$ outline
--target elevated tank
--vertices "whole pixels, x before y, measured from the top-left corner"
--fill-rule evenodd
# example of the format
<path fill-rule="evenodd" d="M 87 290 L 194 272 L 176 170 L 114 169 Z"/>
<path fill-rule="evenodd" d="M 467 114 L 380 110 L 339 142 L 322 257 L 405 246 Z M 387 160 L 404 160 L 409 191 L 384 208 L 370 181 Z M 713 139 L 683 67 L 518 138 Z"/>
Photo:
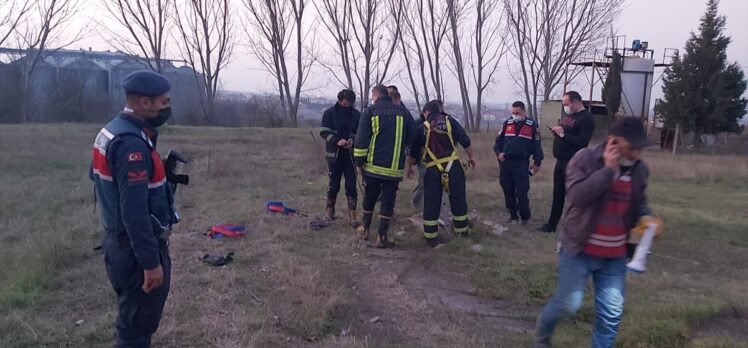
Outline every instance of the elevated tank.
<path fill-rule="evenodd" d="M 624 109 L 625 116 L 644 118 L 648 118 L 650 107 L 651 90 L 655 63 L 654 59 L 650 59 L 633 56 L 628 56 L 623 61 L 623 68 L 621 73 L 622 89 L 622 98 L 621 103 Z"/>

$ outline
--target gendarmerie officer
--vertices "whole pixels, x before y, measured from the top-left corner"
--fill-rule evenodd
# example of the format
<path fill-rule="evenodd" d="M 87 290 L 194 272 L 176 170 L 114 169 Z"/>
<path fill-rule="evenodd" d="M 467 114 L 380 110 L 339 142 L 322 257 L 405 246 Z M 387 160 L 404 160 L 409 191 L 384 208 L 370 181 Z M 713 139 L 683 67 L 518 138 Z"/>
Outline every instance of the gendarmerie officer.
<path fill-rule="evenodd" d="M 495 142 L 494 151 L 500 164 L 500 184 L 504 193 L 506 207 L 509 213 L 509 222 L 518 222 L 520 217 L 524 226 L 531 217 L 528 194 L 530 187 L 530 175 L 536 173 L 540 168 L 543 159 L 543 155 L 538 128 L 536 123 L 526 117 L 524 103 L 517 101 L 512 104 L 512 117 L 504 122 Z M 530 166 L 529 157 L 533 156 L 533 164 Z"/>
<path fill-rule="evenodd" d="M 149 71 L 137 71 L 128 75 L 122 82 L 127 102 L 122 113 L 107 124 L 97 135 L 93 147 L 93 157 L 91 172 L 103 227 L 106 233 L 102 246 L 108 278 L 117 295 L 119 311 L 116 322 L 117 347 L 149 347 L 152 335 L 157 331 L 170 286 L 171 263 L 168 248 L 168 236 L 172 225 L 178 218 L 173 209 L 172 192 L 167 182 L 167 173 L 156 150 L 157 130 L 171 116 L 170 99 L 171 84 L 163 75 Z"/>

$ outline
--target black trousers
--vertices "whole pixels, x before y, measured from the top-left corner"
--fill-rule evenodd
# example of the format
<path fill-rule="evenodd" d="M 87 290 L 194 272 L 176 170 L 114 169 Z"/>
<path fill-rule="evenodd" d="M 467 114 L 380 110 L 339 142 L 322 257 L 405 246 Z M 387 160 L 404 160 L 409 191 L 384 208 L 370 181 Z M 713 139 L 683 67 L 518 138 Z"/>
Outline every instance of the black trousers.
<path fill-rule="evenodd" d="M 362 223 L 367 231 L 370 227 L 374 208 L 381 196 L 380 217 L 380 224 L 379 235 L 386 235 L 389 227 L 389 222 L 394 214 L 394 210 L 399 181 L 382 179 L 364 175 L 364 187 L 365 193 L 363 201 L 363 216 Z M 386 220 L 386 223 L 382 223 Z"/>
<path fill-rule="evenodd" d="M 424 177 L 423 215 L 424 237 L 428 239 L 432 239 L 438 237 L 438 220 L 440 215 L 443 193 L 442 174 L 436 166 L 427 168 Z M 453 217 L 454 233 L 463 234 L 468 232 L 468 221 L 466 195 L 466 181 L 464 171 L 459 161 L 456 161 L 449 171 L 449 200 Z"/>
<path fill-rule="evenodd" d="M 149 293 L 145 293 L 142 289 L 144 278 L 143 271 L 134 254 L 127 236 L 115 236 L 110 234 L 106 237 L 102 246 L 108 278 L 118 297 L 118 315 L 116 321 L 117 340 L 116 347 L 150 347 L 151 336 L 157 331 L 170 287 L 171 263 L 167 245 L 163 244 L 160 248 L 160 260 L 164 276 L 163 284 Z"/>
<path fill-rule="evenodd" d="M 335 200 L 340 190 L 342 177 L 345 177 L 345 191 L 347 197 L 357 197 L 356 182 L 356 172 L 350 152 L 344 149 L 339 149 L 337 161 L 333 162 L 328 162 L 328 169 L 329 183 L 327 193 L 327 198 L 331 200 Z"/>
<path fill-rule="evenodd" d="M 553 197 L 551 211 L 547 224 L 554 228 L 557 226 L 562 216 L 563 210 L 565 203 L 565 189 L 566 167 L 568 163 L 567 161 L 563 161 L 557 160 L 554 168 L 553 183 Z"/>
<path fill-rule="evenodd" d="M 511 217 L 516 220 L 519 216 L 523 220 L 529 220 L 531 216 L 528 197 L 530 185 L 529 177 L 529 159 L 520 160 L 508 159 L 500 164 L 500 184 L 504 193 L 506 207 Z"/>

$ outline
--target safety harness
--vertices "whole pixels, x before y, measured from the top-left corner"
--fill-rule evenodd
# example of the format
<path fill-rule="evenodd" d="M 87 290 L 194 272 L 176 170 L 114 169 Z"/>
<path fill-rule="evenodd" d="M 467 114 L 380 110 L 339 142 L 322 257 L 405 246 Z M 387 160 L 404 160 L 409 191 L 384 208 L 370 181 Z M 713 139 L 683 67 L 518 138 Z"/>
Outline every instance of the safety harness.
<path fill-rule="evenodd" d="M 434 118 L 433 123 L 426 120 L 424 122 L 426 133 L 426 150 L 423 155 L 423 160 L 427 168 L 432 167 L 436 167 L 441 174 L 441 182 L 445 192 L 449 193 L 449 173 L 454 163 L 459 161 L 459 157 L 452 134 L 452 127 L 449 121 L 449 116 L 443 114 Z M 441 151 L 441 145 L 443 145 L 443 141 L 439 142 L 439 137 L 443 140 L 445 136 L 448 140 L 451 147 L 451 153 L 445 156 Z M 434 146 L 438 148 L 439 154 L 435 153 L 432 147 L 432 131 L 434 134 Z M 440 159 L 439 155 L 443 156 Z"/>

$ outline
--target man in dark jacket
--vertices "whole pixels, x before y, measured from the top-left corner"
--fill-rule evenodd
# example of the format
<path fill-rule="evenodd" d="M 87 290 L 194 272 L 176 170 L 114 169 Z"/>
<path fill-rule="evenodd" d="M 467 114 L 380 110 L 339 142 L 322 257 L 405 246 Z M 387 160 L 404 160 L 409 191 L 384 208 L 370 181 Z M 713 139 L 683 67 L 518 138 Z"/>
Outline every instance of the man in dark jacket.
<path fill-rule="evenodd" d="M 405 162 L 409 152 L 409 148 L 415 137 L 416 129 L 415 122 L 407 109 L 392 102 L 386 87 L 379 85 L 372 89 L 372 98 L 375 103 L 363 111 L 361 116 L 355 141 L 354 153 L 357 169 L 362 173 L 365 186 L 365 196 L 363 202 L 362 224 L 359 235 L 361 239 L 368 240 L 369 230 L 371 224 L 374 206 L 381 194 L 380 220 L 378 237 L 376 247 L 385 248 L 393 247 L 394 243 L 388 239 L 388 233 L 390 222 L 394 213 L 394 207 L 398 185 L 402 178 Z"/>
<path fill-rule="evenodd" d="M 117 347 L 150 347 L 151 336 L 157 331 L 170 288 L 171 262 L 168 249 L 171 226 L 179 220 L 175 213 L 166 171 L 156 150 L 158 133 L 156 128 L 164 124 L 171 114 L 170 83 L 163 75 L 150 71 L 136 71 L 125 77 L 122 83 L 126 96 L 126 105 L 122 113 L 107 124 L 97 135 L 93 145 L 91 169 L 90 173 L 95 185 L 95 193 L 101 216 L 101 223 L 106 233 L 102 246 L 108 279 L 117 295 L 119 309 L 116 321 Z"/>
<path fill-rule="evenodd" d="M 411 152 L 412 161 L 408 163 L 407 176 L 411 177 L 413 173 L 412 163 L 423 161 L 425 170 L 423 181 L 424 190 L 423 203 L 423 219 L 424 237 L 429 247 L 439 246 L 441 239 L 438 232 L 440 211 L 442 206 L 443 193 L 447 192 L 453 216 L 453 230 L 456 236 L 461 237 L 467 236 L 469 228 L 467 199 L 465 186 L 466 182 L 465 174 L 457 150 L 458 145 L 462 146 L 468 156 L 468 165 L 474 169 L 475 163 L 471 140 L 461 125 L 452 117 L 444 113 L 441 101 L 437 100 L 432 100 L 425 105 L 422 112 L 424 119 L 418 123 L 418 133 Z"/>
<path fill-rule="evenodd" d="M 561 237 L 562 248 L 559 257 L 557 287 L 554 295 L 537 319 L 535 341 L 537 347 L 549 347 L 554 329 L 560 321 L 576 312 L 581 305 L 588 278 L 593 276 L 596 316 L 591 347 L 613 347 L 623 311 L 628 233 L 639 219 L 652 214 L 648 205 L 645 191 L 649 174 L 646 164 L 640 159 L 641 149 L 648 144 L 644 127 L 638 119 L 626 117 L 616 121 L 611 128 L 606 142 L 594 148 L 580 150 L 570 161 L 567 168 L 566 186 L 569 205 L 562 222 Z"/>
<path fill-rule="evenodd" d="M 353 107 L 356 97 L 354 92 L 346 89 L 339 92 L 337 97 L 338 101 L 335 105 L 324 112 L 321 123 L 320 135 L 326 142 L 326 155 L 329 171 L 329 182 L 327 192 L 326 217 L 334 220 L 336 199 L 339 191 L 341 178 L 345 176 L 345 189 L 347 198 L 349 219 L 352 223 L 358 220 L 356 210 L 357 202 L 356 177 L 354 161 L 351 150 L 358 126 L 360 113 Z"/>
<path fill-rule="evenodd" d="M 550 127 L 554 137 L 553 150 L 553 155 L 556 160 L 553 182 L 553 198 L 550 216 L 547 222 L 539 230 L 543 232 L 555 232 L 558 223 L 562 215 L 565 202 L 565 174 L 568 161 L 580 150 L 587 147 L 594 131 L 595 125 L 593 117 L 585 108 L 580 93 L 573 91 L 565 93 L 563 99 L 564 115 L 561 119 L 558 126 Z"/>
<path fill-rule="evenodd" d="M 530 176 L 539 171 L 543 159 L 543 155 L 538 128 L 536 123 L 525 116 L 525 105 L 521 101 L 517 101 L 512 104 L 512 117 L 505 121 L 495 141 L 494 150 L 500 165 L 500 184 L 504 192 L 506 207 L 509 213 L 509 223 L 516 223 L 521 216 L 523 226 L 526 225 L 531 216 L 528 196 L 530 185 Z M 533 164 L 528 163 L 531 155 L 533 159 Z"/>

